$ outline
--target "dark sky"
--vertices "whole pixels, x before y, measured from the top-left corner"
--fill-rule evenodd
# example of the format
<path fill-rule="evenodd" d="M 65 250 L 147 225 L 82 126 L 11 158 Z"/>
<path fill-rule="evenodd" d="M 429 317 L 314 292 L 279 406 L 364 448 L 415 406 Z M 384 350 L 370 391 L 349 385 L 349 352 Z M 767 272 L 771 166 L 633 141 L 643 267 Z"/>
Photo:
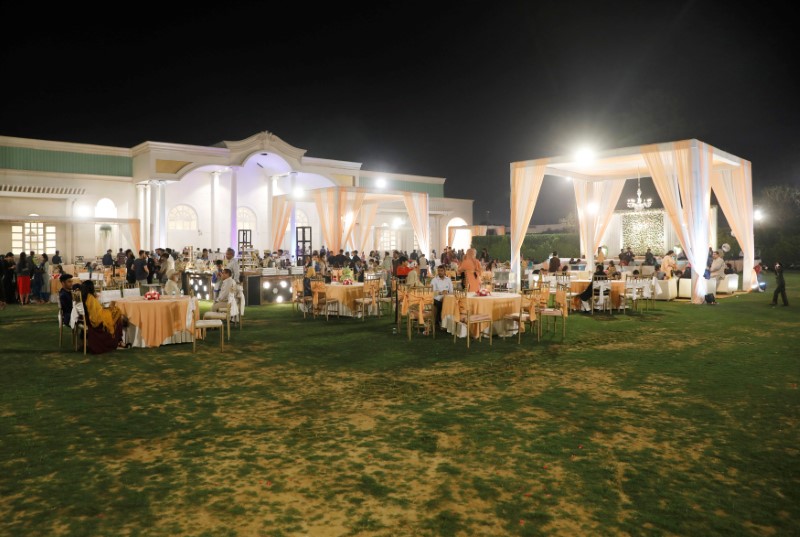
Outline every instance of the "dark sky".
<path fill-rule="evenodd" d="M 362 162 L 366 169 L 446 177 L 445 196 L 475 199 L 474 219 L 506 224 L 509 217 L 509 164 L 513 161 L 572 153 L 580 143 L 604 149 L 695 137 L 753 162 L 754 191 L 771 184 L 800 184 L 800 152 L 796 28 L 798 20 L 789 2 L 746 3 L 718 2 L 463 2 L 380 2 L 356 8 L 350 3 L 297 4 L 287 10 L 278 3 L 231 3 L 180 10 L 165 3 L 132 6 L 138 13 L 120 13 L 121 3 L 106 13 L 32 4 L 4 8 L 2 59 L 4 95 L 0 105 L 0 135 L 129 147 L 146 140 L 205 145 L 244 138 L 266 129 L 314 157 Z M 553 223 L 575 207 L 571 187 L 561 179 L 547 178 L 532 223 Z M 629 182 L 622 198 L 635 196 L 635 182 Z M 645 196 L 657 197 L 650 181 L 644 181 Z"/>

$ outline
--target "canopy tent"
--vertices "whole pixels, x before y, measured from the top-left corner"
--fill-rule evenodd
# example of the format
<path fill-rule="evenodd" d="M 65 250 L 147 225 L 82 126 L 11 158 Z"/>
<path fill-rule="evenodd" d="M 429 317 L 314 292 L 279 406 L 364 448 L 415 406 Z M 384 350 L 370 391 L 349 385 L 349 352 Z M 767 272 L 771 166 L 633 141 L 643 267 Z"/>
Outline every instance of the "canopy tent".
<path fill-rule="evenodd" d="M 374 224 L 379 203 L 403 201 L 421 251 L 429 252 L 430 236 L 428 213 L 429 202 L 427 193 L 378 191 L 360 187 L 330 187 L 312 190 L 310 194 L 318 212 L 324 244 L 329 245 L 330 250 L 336 252 L 349 242 L 355 245 L 356 249 L 363 251 L 368 248 L 369 230 Z M 293 207 L 297 200 L 290 194 L 273 196 L 272 224 L 273 238 L 273 248 L 277 250 L 282 243 L 284 235 Z"/>
<path fill-rule="evenodd" d="M 577 206 L 581 249 L 585 253 L 589 266 L 594 265 L 594 254 L 610 221 L 626 180 L 638 177 L 640 169 L 648 171 L 688 259 L 694 267 L 705 267 L 709 240 L 710 197 L 712 189 L 743 251 L 742 289 L 750 291 L 753 278 L 754 250 L 752 185 L 751 163 L 695 139 L 610 150 L 596 155 L 589 161 L 568 157 L 551 157 L 511 163 L 511 259 L 516 285 L 520 283 L 520 251 L 545 174 L 573 179 Z M 705 284 L 694 276 L 692 302 L 703 303 Z"/>

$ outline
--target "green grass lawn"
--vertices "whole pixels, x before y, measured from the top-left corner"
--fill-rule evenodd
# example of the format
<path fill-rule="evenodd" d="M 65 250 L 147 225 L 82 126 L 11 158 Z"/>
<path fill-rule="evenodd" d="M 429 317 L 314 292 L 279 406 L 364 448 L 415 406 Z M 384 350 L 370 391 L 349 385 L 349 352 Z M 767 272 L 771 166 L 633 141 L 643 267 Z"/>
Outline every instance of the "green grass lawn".
<path fill-rule="evenodd" d="M 768 275 L 769 292 L 720 297 L 718 306 L 658 302 L 655 311 L 624 315 L 572 315 L 564 341 L 559 332 L 537 343 L 534 336 L 474 342 L 468 351 L 464 339 L 394 336 L 390 319 L 305 319 L 286 305 L 252 306 L 220 356 L 215 333 L 192 354 L 190 344 L 89 356 L 59 348 L 55 306 L 9 306 L 0 313 L 0 536 L 396 536 L 561 535 L 800 536 L 800 274 L 786 274 L 791 308 L 769 308 L 774 278 Z"/>

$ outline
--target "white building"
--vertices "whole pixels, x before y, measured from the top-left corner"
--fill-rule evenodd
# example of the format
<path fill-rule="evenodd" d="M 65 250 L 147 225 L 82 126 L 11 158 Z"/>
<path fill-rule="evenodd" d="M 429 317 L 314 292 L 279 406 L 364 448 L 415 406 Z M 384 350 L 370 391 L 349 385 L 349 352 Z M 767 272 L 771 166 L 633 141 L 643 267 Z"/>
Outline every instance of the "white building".
<path fill-rule="evenodd" d="M 398 194 L 393 200 L 379 201 L 374 222 L 367 226 L 361 214 L 346 214 L 352 232 L 340 245 L 345 249 L 356 248 L 355 237 L 360 237 L 367 250 L 415 249 L 418 240 L 402 198 L 405 193 L 427 194 L 428 217 L 417 220 L 418 227 L 428 222 L 430 248 L 440 252 L 448 237 L 448 226 L 471 225 L 473 201 L 443 197 L 445 179 L 363 170 L 360 163 L 309 157 L 304 149 L 293 147 L 270 132 L 262 132 L 241 141 L 225 141 L 210 147 L 148 141 L 131 148 L 123 148 L 7 137 L 0 137 L 0 250 L 14 252 L 29 251 L 53 253 L 58 248 L 64 258 L 100 256 L 109 248 L 153 249 L 157 247 L 224 249 L 238 246 L 239 230 L 250 230 L 252 247 L 261 251 L 280 249 L 294 251 L 295 227 L 310 226 L 312 249 L 325 245 L 314 190 L 340 186 L 341 191 Z M 283 194 L 295 200 L 286 219 L 274 214 L 274 200 Z M 284 236 L 277 243 L 276 222 L 288 222 Z M 344 227 L 346 215 L 335 212 Z"/>

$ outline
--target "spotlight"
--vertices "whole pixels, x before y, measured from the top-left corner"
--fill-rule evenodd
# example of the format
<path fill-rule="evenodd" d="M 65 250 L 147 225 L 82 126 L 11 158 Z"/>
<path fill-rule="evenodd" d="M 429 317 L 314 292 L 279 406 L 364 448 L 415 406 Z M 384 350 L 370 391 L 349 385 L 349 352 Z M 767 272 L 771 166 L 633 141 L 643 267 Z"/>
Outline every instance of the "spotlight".
<path fill-rule="evenodd" d="M 280 287 L 282 288 L 286 288 L 287 286 L 287 282 L 284 280 L 283 280 L 279 282 Z"/>
<path fill-rule="evenodd" d="M 278 296 L 276 300 L 277 303 L 281 303 L 283 302 L 283 298 L 282 296 Z"/>

